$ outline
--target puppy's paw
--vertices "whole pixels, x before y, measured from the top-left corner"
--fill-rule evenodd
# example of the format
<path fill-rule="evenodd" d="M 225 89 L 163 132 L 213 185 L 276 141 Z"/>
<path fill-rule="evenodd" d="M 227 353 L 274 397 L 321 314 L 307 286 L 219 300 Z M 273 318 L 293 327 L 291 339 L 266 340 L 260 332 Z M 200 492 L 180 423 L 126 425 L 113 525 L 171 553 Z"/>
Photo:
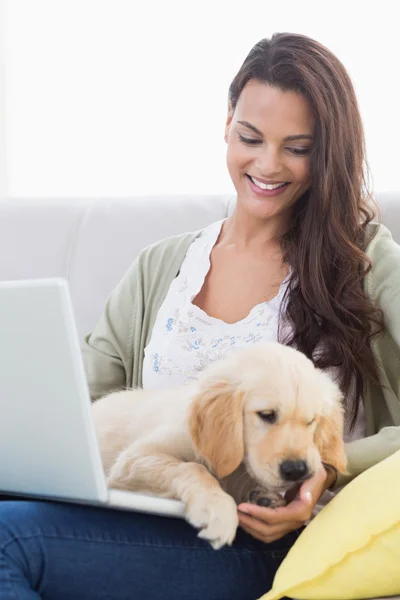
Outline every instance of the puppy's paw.
<path fill-rule="evenodd" d="M 279 494 L 280 493 L 264 490 L 266 489 L 257 488 L 250 491 L 248 499 L 250 503 L 251 503 L 270 508 L 276 508 L 281 506 L 285 506 L 287 503 L 284 497 Z"/>
<path fill-rule="evenodd" d="M 135 490 L 135 464 L 133 460 L 119 457 L 113 465 L 106 479 L 108 488 L 113 489 L 127 489 L 133 491 Z"/>
<path fill-rule="evenodd" d="M 186 505 L 186 515 L 188 522 L 196 528 L 200 530 L 198 537 L 209 541 L 211 545 L 214 549 L 218 549 L 225 545 L 231 545 L 236 535 L 236 531 L 239 523 L 236 504 L 232 497 L 222 491 L 207 494 L 201 493 L 191 496 Z"/>

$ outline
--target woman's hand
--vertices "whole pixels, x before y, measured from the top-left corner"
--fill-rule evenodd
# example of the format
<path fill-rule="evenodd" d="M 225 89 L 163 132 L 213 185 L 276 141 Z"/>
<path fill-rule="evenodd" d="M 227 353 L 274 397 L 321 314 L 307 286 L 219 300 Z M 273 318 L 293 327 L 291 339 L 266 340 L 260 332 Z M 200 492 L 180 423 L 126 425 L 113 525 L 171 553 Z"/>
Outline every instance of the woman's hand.
<path fill-rule="evenodd" d="M 314 476 L 303 483 L 299 489 L 297 495 L 288 505 L 274 509 L 263 507 L 248 503 L 243 503 L 238 506 L 239 523 L 243 529 L 255 538 L 266 543 L 270 543 L 281 538 L 291 531 L 300 528 L 310 519 L 313 510 L 317 502 L 326 489 L 330 487 L 335 480 L 335 475 L 331 470 L 321 466 L 321 468 Z"/>

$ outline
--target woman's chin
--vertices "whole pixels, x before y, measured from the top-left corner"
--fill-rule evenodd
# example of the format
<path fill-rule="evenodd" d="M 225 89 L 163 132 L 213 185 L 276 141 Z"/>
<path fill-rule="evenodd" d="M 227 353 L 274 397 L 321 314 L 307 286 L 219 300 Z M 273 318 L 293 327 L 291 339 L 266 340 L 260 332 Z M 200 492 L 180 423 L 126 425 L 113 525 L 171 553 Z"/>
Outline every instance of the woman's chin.
<path fill-rule="evenodd" d="M 280 202 L 273 198 L 264 198 L 262 199 L 246 197 L 247 198 L 241 198 L 238 196 L 237 204 L 240 211 L 246 214 L 250 217 L 264 220 L 279 217 L 284 217 L 285 212 L 285 207 L 278 203 Z"/>

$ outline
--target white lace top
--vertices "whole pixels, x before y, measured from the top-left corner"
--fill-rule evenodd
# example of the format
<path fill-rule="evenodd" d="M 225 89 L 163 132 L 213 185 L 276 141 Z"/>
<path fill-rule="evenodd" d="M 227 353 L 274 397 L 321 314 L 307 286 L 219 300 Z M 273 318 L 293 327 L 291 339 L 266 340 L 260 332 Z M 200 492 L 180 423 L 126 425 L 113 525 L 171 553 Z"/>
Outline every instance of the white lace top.
<path fill-rule="evenodd" d="M 281 285 L 278 294 L 270 301 L 257 304 L 243 320 L 231 324 L 209 316 L 192 302 L 200 291 L 210 267 L 210 252 L 217 241 L 224 219 L 206 228 L 202 233 L 190 246 L 178 275 L 173 281 L 157 315 L 150 342 L 145 349 L 143 368 L 143 387 L 147 389 L 169 387 L 182 384 L 196 378 L 198 373 L 208 364 L 225 356 L 233 349 L 257 342 L 277 340 L 279 310 L 289 277 Z"/>

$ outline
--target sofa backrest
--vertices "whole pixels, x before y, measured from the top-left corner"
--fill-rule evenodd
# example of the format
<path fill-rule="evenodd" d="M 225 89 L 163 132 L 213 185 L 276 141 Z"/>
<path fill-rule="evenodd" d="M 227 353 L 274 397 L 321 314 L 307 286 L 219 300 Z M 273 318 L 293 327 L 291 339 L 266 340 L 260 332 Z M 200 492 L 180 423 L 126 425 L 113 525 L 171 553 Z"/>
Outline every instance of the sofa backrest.
<path fill-rule="evenodd" d="M 108 296 L 142 248 L 163 238 L 176 234 L 199 229 L 230 214 L 234 205 L 235 197 L 231 195 L 170 195 L 109 199 L 49 199 L 9 199 L 0 201 L 0 280 L 24 279 L 61 276 L 68 279 L 79 332 L 81 338 L 94 327 Z M 382 211 L 382 222 L 388 226 L 397 242 L 400 243 L 400 192 L 380 194 L 377 198 Z"/>
<path fill-rule="evenodd" d="M 80 337 L 92 330 L 109 295 L 130 265 L 143 248 L 163 238 L 187 231 L 194 231 L 227 216 L 230 196 L 155 196 L 118 199 L 33 199 L 11 199 L 0 201 L 0 280 L 41 278 L 61 276 L 68 279 Z"/>

